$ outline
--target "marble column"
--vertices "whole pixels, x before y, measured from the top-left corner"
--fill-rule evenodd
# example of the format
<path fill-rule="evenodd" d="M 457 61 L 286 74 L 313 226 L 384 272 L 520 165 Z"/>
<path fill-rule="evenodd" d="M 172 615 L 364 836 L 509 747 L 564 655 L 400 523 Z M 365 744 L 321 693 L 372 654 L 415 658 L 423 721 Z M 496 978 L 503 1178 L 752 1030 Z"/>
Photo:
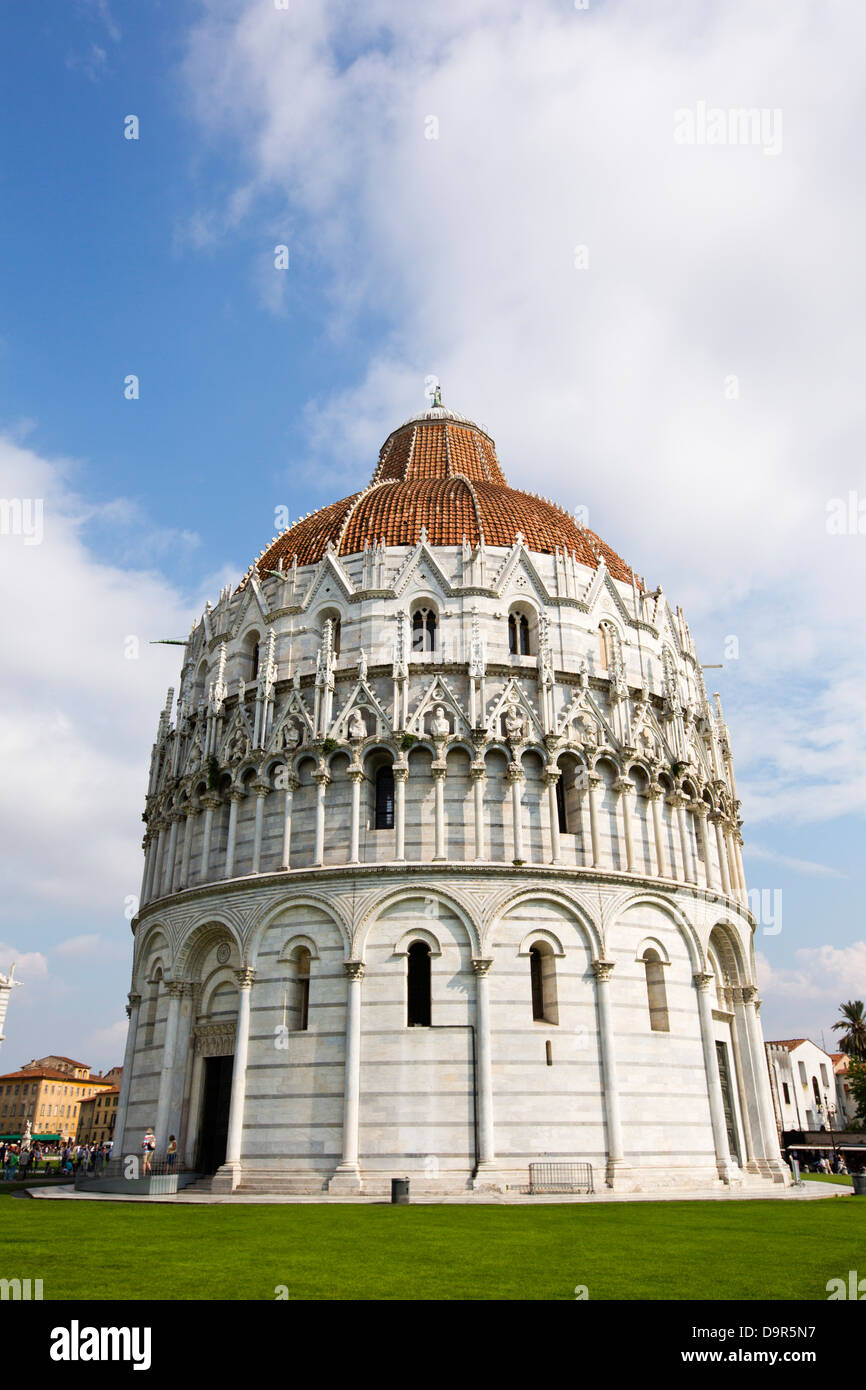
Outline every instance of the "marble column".
<path fill-rule="evenodd" d="M 291 864 L 291 842 L 293 797 L 298 785 L 298 779 L 293 775 L 287 773 L 284 791 L 282 848 L 280 868 L 287 871 Z"/>
<path fill-rule="evenodd" d="M 507 776 L 511 787 L 513 832 L 513 859 L 521 863 L 525 861 L 521 789 L 524 779 L 523 767 L 518 763 L 512 761 L 508 766 Z"/>
<path fill-rule="evenodd" d="M 167 981 L 166 990 L 168 997 L 168 1008 L 163 1049 L 162 1065 L 159 1084 L 156 1120 L 154 1130 L 157 1146 L 157 1158 L 163 1158 L 168 1140 L 167 1126 L 173 1079 L 178 1023 L 182 998 L 185 991 L 185 983 L 178 981 Z"/>
<path fill-rule="evenodd" d="M 713 812 L 710 817 L 715 830 L 719 871 L 721 879 L 722 890 L 725 895 L 730 896 L 731 890 L 723 828 L 723 818 L 719 812 Z"/>
<path fill-rule="evenodd" d="M 488 975 L 493 959 L 483 958 L 472 958 L 472 966 L 476 981 L 477 1093 L 476 1098 L 478 1126 L 478 1168 L 473 1180 L 473 1187 L 483 1186 L 485 1182 L 484 1170 L 488 1170 L 486 1181 L 490 1182 L 495 1156 L 491 1036 Z"/>
<path fill-rule="evenodd" d="M 227 1141 L 225 1162 L 212 1180 L 211 1191 L 232 1191 L 238 1186 L 241 1174 L 242 1134 L 246 1092 L 252 985 L 255 977 L 255 971 L 248 966 L 236 971 L 239 994 L 235 1049 L 232 1078 Z"/>
<path fill-rule="evenodd" d="M 682 792 L 674 792 L 667 798 L 667 802 L 674 812 L 676 817 L 682 861 L 683 878 L 690 883 L 695 881 L 695 875 L 691 847 L 688 837 L 688 829 L 685 819 L 685 807 L 688 801 Z"/>
<path fill-rule="evenodd" d="M 470 766 L 470 774 L 473 785 L 474 838 L 475 862 L 485 861 L 485 854 L 484 798 L 486 782 L 486 771 L 484 762 L 474 761 Z"/>
<path fill-rule="evenodd" d="M 406 785 L 409 773 L 408 766 L 404 764 L 395 763 L 393 768 L 395 801 L 395 856 L 398 861 L 405 861 L 405 825 Z"/>
<path fill-rule="evenodd" d="M 556 864 L 561 863 L 561 849 L 559 819 L 559 809 L 557 797 L 557 788 L 561 775 L 560 769 L 545 769 L 544 776 L 548 791 L 548 812 L 550 828 L 551 863 Z"/>
<path fill-rule="evenodd" d="M 702 800 L 698 799 L 690 803 L 689 810 L 697 821 L 699 839 L 703 857 L 705 886 L 711 891 L 714 887 L 712 874 L 708 832 L 707 828 L 707 821 L 709 810 L 707 803 Z"/>
<path fill-rule="evenodd" d="M 208 880 L 210 863 L 210 853 L 214 812 L 221 804 L 221 798 L 218 793 L 211 791 L 200 797 L 205 809 L 201 853 L 199 881 L 203 883 Z"/>
<path fill-rule="evenodd" d="M 229 792 L 230 806 L 226 855 L 225 859 L 224 878 L 229 879 L 233 877 L 237 835 L 237 821 L 239 804 L 245 799 L 246 794 L 245 790 L 239 787 L 232 787 Z"/>
<path fill-rule="evenodd" d="M 615 1052 L 614 1033 L 610 995 L 610 979 L 614 966 L 613 962 L 596 959 L 591 964 L 596 977 L 596 986 L 603 1085 L 603 1094 L 607 1143 L 607 1158 L 606 1181 L 611 1188 L 615 1187 L 617 1179 L 624 1173 L 624 1159 Z"/>
<path fill-rule="evenodd" d="M 730 883 L 733 897 L 742 898 L 738 873 L 733 849 L 731 821 L 726 819 L 724 823 L 724 835 Z"/>
<path fill-rule="evenodd" d="M 128 1107 L 135 1053 L 139 1014 L 142 996 L 136 993 L 129 993 L 126 1010 L 129 1021 L 113 1139 L 112 1157 L 118 1159 L 122 1157 Z M 132 1147 L 136 1155 L 140 1152 L 136 1142 Z"/>
<path fill-rule="evenodd" d="M 182 818 L 180 813 L 172 810 L 167 817 L 170 827 L 168 845 L 162 887 L 163 895 L 172 894 L 177 846 L 178 824 Z"/>
<path fill-rule="evenodd" d="M 757 987 L 753 986 L 743 986 L 740 992 L 748 1040 L 754 1089 L 757 1101 L 761 1152 L 758 1158 L 759 1166 L 781 1181 L 788 1182 L 788 1169 L 780 1154 L 778 1131 L 770 1086 L 767 1058 L 758 1011 L 760 1004 Z"/>
<path fill-rule="evenodd" d="M 445 788 L 446 766 L 444 761 L 434 761 L 431 766 L 431 773 L 434 779 L 435 801 L 435 845 L 433 857 L 434 861 L 446 860 L 445 810 Z"/>
<path fill-rule="evenodd" d="M 627 778 L 620 778 L 614 784 L 614 790 L 618 791 L 620 804 L 622 811 L 622 817 L 626 855 L 626 868 L 628 872 L 635 873 L 635 863 L 634 842 L 631 809 L 629 798 L 634 789 L 634 784 Z"/>
<path fill-rule="evenodd" d="M 313 862 L 315 866 L 321 866 L 324 861 L 325 805 L 325 799 L 326 789 L 331 779 L 326 769 L 319 769 L 312 775 L 317 787 L 317 796 L 315 814 L 315 838 Z"/>
<path fill-rule="evenodd" d="M 733 1167 L 728 1140 L 712 1017 L 711 990 L 715 980 L 712 974 L 697 972 L 693 977 L 697 994 L 701 1034 L 714 1146 L 718 1176 L 726 1183 L 731 1183 Z"/>
<path fill-rule="evenodd" d="M 145 859 L 141 895 L 141 901 L 142 905 L 150 901 L 152 894 L 152 882 L 156 855 L 157 841 L 152 831 L 148 830 L 144 838 L 144 853 Z"/>
<path fill-rule="evenodd" d="M 195 826 L 195 818 L 200 814 L 199 808 L 187 802 L 185 814 L 186 818 L 183 841 L 180 873 L 177 886 L 179 890 L 188 887 L 190 874 L 190 862 Z"/>
<path fill-rule="evenodd" d="M 364 777 L 362 767 L 350 767 L 348 775 L 351 783 L 351 811 L 349 857 L 349 863 L 356 864 L 360 862 L 360 822 L 361 790 Z"/>
<path fill-rule="evenodd" d="M 252 786 L 256 798 L 255 811 L 252 866 L 251 873 L 258 874 L 261 870 L 261 862 L 265 807 L 267 798 L 271 790 L 270 784 L 266 781 L 255 780 Z"/>
<path fill-rule="evenodd" d="M 360 1074 L 361 1024 L 361 985 L 366 965 L 360 960 L 343 961 L 348 983 L 347 987 L 342 1159 L 329 1183 L 329 1191 L 360 1193 L 363 1189 L 359 1161 Z"/>
<path fill-rule="evenodd" d="M 601 856 L 598 817 L 598 791 L 601 784 L 601 777 L 597 774 L 591 773 L 587 776 L 586 783 L 588 788 L 591 846 L 591 867 L 601 868 Z"/>
<path fill-rule="evenodd" d="M 158 820 L 154 826 L 157 838 L 156 843 L 154 870 L 152 882 L 152 897 L 158 900 L 162 895 L 162 882 L 164 871 L 164 864 L 166 844 L 166 832 L 169 824 L 164 820 Z"/>
<path fill-rule="evenodd" d="M 661 804 L 664 794 L 664 790 L 660 783 L 653 781 L 646 792 L 651 802 L 653 834 L 658 877 L 668 877 L 669 875 L 661 810 Z"/>

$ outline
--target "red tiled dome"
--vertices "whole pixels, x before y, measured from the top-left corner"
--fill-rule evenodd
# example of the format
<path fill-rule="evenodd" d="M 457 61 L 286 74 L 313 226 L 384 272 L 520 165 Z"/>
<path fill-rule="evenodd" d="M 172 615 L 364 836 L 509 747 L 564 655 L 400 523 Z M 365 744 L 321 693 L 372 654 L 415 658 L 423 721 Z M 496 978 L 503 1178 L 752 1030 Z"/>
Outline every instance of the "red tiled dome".
<path fill-rule="evenodd" d="M 438 406 L 410 419 L 388 437 L 381 449 L 377 468 L 367 489 L 325 507 L 294 524 L 272 543 L 256 563 L 259 573 L 283 566 L 312 564 L 321 559 L 330 541 L 339 555 L 355 554 L 380 541 L 387 547 L 416 545 L 424 527 L 430 545 L 453 546 L 463 543 L 510 547 L 520 532 L 529 551 L 551 554 L 558 550 L 574 553 L 580 563 L 596 568 L 602 555 L 612 576 L 630 583 L 632 573 L 623 560 L 591 531 L 578 525 L 564 509 L 549 501 L 509 488 L 497 458 L 493 441 L 477 424 Z"/>

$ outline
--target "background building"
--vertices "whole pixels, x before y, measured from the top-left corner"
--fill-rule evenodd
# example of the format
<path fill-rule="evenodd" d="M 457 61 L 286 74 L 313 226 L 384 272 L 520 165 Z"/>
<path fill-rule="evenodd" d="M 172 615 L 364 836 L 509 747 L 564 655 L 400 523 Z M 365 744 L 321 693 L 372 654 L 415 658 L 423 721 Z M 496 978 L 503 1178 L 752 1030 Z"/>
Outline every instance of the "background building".
<path fill-rule="evenodd" d="M 437 404 L 388 436 L 369 487 L 302 520 L 266 548 L 236 591 L 227 586 L 189 634 L 176 713 L 170 691 L 154 747 L 146 807 L 145 859 L 116 1147 L 135 1151 L 152 1124 L 161 1151 L 173 1131 L 186 1161 L 227 1187 L 380 1192 L 396 1174 L 437 1192 L 525 1184 L 530 1161 L 588 1160 L 599 1181 L 627 1189 L 784 1180 L 762 1040 L 732 754 L 718 699 L 709 700 L 686 619 L 597 536 L 549 501 L 508 487 L 488 433 Z"/>
<path fill-rule="evenodd" d="M 14 1140 L 22 1137 L 29 1119 L 33 1137 L 51 1140 L 71 1138 L 76 1134 L 81 1105 L 90 1097 L 116 1085 L 112 1075 L 91 1074 L 89 1066 L 67 1058 L 52 1055 L 38 1060 L 34 1059 L 18 1071 L 0 1075 L 0 1130 L 5 1138 Z"/>
<path fill-rule="evenodd" d="M 82 1101 L 79 1108 L 78 1126 L 76 1133 L 76 1141 L 83 1144 L 102 1143 L 113 1140 L 115 1128 L 119 1095 L 119 1086 L 115 1084 L 108 1090 L 94 1094 L 91 1098 Z"/>

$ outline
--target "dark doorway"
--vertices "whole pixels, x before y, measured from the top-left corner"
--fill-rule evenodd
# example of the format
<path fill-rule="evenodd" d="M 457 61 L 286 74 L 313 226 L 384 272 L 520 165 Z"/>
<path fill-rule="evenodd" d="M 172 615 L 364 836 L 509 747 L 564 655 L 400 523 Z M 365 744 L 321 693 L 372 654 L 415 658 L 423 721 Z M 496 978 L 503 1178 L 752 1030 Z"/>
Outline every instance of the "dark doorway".
<path fill-rule="evenodd" d="M 429 945 L 422 941 L 415 941 L 410 946 L 408 952 L 408 1026 L 422 1026 L 429 1027 L 431 1023 L 431 958 Z"/>
<path fill-rule="evenodd" d="M 205 1174 L 213 1174 L 224 1163 L 226 1154 L 232 1079 L 234 1058 L 230 1055 L 205 1058 L 205 1068 L 202 1119 L 199 1134 L 199 1152 L 196 1166 L 198 1171 Z"/>
<path fill-rule="evenodd" d="M 736 1124 L 730 1071 L 727 1048 L 724 1042 L 716 1041 L 716 1047 L 727 1134 L 731 1155 L 740 1166 L 742 1162 Z"/>

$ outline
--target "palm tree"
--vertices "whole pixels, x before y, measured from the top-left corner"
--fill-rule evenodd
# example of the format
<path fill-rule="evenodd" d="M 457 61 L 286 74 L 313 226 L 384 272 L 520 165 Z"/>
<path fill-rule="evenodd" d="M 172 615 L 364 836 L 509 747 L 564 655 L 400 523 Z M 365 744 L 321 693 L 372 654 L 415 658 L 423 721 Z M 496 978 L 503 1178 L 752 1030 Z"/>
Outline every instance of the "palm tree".
<path fill-rule="evenodd" d="M 841 1019 L 832 1026 L 834 1031 L 845 1030 L 839 1044 L 842 1051 L 855 1059 L 866 1060 L 866 1015 L 863 1001 L 849 1001 L 840 1005 Z"/>

